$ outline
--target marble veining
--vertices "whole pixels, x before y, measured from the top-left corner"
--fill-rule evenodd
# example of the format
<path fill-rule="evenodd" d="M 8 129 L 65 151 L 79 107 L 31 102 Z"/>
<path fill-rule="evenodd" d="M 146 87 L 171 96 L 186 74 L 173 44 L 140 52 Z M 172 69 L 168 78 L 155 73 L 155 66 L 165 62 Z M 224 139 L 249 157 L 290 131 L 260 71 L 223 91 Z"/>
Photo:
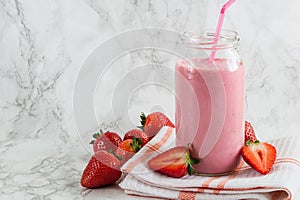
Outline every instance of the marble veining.
<path fill-rule="evenodd" d="M 73 97 L 74 87 L 83 62 L 97 46 L 117 35 L 130 30 L 145 27 L 156 27 L 180 32 L 189 31 L 198 33 L 208 28 L 215 28 L 218 11 L 224 1 L 218 0 L 147 0 L 143 1 L 133 0 L 119 1 L 101 0 L 48 0 L 42 1 L 0 0 L 0 195 L 1 199 L 147 199 L 128 196 L 115 185 L 106 188 L 95 190 L 81 189 L 79 182 L 82 171 L 90 156 L 91 148 L 85 143 L 92 137 L 90 133 L 78 133 L 74 116 Z M 236 30 L 240 36 L 240 52 L 246 67 L 246 119 L 252 122 L 261 139 L 298 134 L 300 115 L 300 72 L 299 68 L 300 58 L 299 26 L 300 12 L 298 12 L 299 1 L 294 0 L 284 3 L 278 0 L 272 2 L 244 0 L 238 1 L 228 11 L 223 28 Z M 99 82 L 94 96 L 98 103 L 94 105 L 99 127 L 90 127 L 91 132 L 99 128 L 118 130 L 122 135 L 129 126 L 122 113 L 115 112 L 113 117 L 107 105 L 111 102 L 106 98 L 114 92 L 123 89 L 119 83 L 122 78 L 129 78 L 140 83 L 142 80 L 132 72 L 143 66 L 149 70 L 149 78 L 159 78 L 166 87 L 153 84 L 137 87 L 129 96 L 126 103 L 132 125 L 138 123 L 137 114 L 141 111 L 149 112 L 156 110 L 165 111 L 174 119 L 172 99 L 172 80 L 169 73 L 174 63 L 175 56 L 156 49 L 140 49 L 125 55 L 112 64 L 110 69 Z M 145 40 L 141 37 L 136 39 L 142 43 Z M 162 35 L 153 36 L 153 41 Z"/>

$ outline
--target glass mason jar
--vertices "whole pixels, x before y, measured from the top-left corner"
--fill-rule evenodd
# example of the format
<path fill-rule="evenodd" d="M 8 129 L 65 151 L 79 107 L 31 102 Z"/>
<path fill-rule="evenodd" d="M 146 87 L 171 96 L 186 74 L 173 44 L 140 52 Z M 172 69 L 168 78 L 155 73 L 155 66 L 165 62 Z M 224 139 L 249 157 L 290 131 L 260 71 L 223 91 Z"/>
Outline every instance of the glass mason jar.
<path fill-rule="evenodd" d="M 237 49 L 239 38 L 236 32 L 232 31 L 222 31 L 217 44 L 214 44 L 214 32 L 208 32 L 200 36 L 190 35 L 186 35 L 184 39 L 184 45 L 185 59 L 179 59 L 176 63 L 175 88 L 176 100 L 176 111 L 175 115 L 176 131 L 176 146 L 185 146 L 189 144 L 192 157 L 200 159 L 200 164 L 194 165 L 195 171 L 200 174 L 213 176 L 229 174 L 234 171 L 240 162 L 241 156 L 241 149 L 244 143 L 244 111 L 245 89 L 245 70 Z"/>

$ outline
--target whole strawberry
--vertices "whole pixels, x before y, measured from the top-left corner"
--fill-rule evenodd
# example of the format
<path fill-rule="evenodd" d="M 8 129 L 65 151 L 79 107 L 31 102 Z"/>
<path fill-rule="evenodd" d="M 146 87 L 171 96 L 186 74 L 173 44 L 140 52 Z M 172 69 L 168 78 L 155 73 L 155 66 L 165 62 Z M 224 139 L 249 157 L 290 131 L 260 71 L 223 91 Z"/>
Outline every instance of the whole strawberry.
<path fill-rule="evenodd" d="M 122 141 L 121 137 L 116 133 L 114 132 L 110 132 L 108 131 L 104 133 L 102 132 L 104 131 L 100 130 L 100 133 L 95 133 L 93 136 L 94 140 L 91 141 L 90 144 L 93 144 L 93 148 L 94 152 L 96 152 L 100 150 L 103 150 L 115 152 L 119 145 Z"/>
<path fill-rule="evenodd" d="M 81 181 L 81 185 L 84 187 L 89 188 L 93 188 L 102 187 L 111 184 L 115 183 L 121 176 L 120 165 L 120 161 L 113 155 L 104 150 L 99 150 L 92 156 L 82 175 Z"/>
<path fill-rule="evenodd" d="M 151 138 L 155 136 L 163 126 L 175 127 L 175 126 L 170 120 L 167 116 L 160 112 L 156 112 L 152 113 L 147 115 L 147 116 L 143 113 L 140 115 L 141 121 L 140 121 L 142 126 L 139 127 L 142 128 L 148 137 Z"/>
<path fill-rule="evenodd" d="M 142 141 L 141 147 L 142 145 L 142 147 L 150 141 L 150 138 L 146 135 L 144 131 L 138 129 L 135 129 L 131 130 L 126 133 L 125 134 L 123 140 L 124 141 L 128 139 L 133 139 L 134 137 L 136 138 L 140 138 Z"/>
<path fill-rule="evenodd" d="M 262 143 L 257 140 L 255 142 L 247 141 L 246 145 L 242 149 L 242 156 L 245 161 L 246 162 L 254 169 L 260 173 L 264 175 L 270 172 L 271 169 L 276 159 L 276 148 L 270 144 L 263 142 Z"/>
<path fill-rule="evenodd" d="M 244 142 L 246 145 L 247 141 L 254 142 L 257 140 L 254 130 L 250 122 L 245 121 L 245 131 L 244 129 L 245 140 Z"/>
<path fill-rule="evenodd" d="M 149 168 L 158 172 L 165 175 L 176 178 L 180 178 L 184 176 L 188 173 L 189 175 L 193 174 L 193 169 L 192 164 L 196 164 L 199 163 L 199 160 L 194 159 L 190 157 L 190 153 L 188 148 L 184 147 L 174 147 L 154 157 L 148 161 L 148 166 Z"/>

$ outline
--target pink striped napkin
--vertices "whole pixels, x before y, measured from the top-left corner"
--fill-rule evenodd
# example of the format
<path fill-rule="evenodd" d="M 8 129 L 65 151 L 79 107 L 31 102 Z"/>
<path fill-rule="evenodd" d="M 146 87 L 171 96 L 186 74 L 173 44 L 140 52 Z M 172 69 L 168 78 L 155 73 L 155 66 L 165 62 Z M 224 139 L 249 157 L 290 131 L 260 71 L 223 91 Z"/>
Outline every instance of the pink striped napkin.
<path fill-rule="evenodd" d="M 151 158 L 164 151 L 175 146 L 175 129 L 164 127 L 153 139 L 132 158 L 122 167 L 122 171 L 128 174 L 119 185 L 127 194 L 152 197 L 167 199 L 202 199 L 216 200 L 229 199 L 227 200 L 240 199 L 279 200 L 295 198 L 295 194 L 299 191 L 300 186 L 299 182 L 300 178 L 300 152 L 298 152 L 300 144 L 300 138 L 284 138 L 268 141 L 277 147 L 277 159 L 270 173 L 264 176 L 260 174 L 251 168 L 243 161 L 239 165 L 235 172 L 230 175 L 215 177 L 191 176 L 187 175 L 179 179 L 168 177 L 155 172 L 151 170 L 147 167 L 147 161 Z"/>

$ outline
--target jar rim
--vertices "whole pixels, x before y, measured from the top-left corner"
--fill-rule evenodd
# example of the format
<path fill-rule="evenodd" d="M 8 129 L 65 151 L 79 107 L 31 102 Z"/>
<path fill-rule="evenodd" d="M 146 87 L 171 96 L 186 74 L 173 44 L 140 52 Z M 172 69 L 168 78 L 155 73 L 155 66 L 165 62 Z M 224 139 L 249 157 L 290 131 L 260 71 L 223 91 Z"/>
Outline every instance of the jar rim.
<path fill-rule="evenodd" d="M 214 49 L 218 50 L 219 49 L 223 49 L 232 48 L 237 46 L 240 39 L 238 34 L 236 31 L 228 30 L 222 30 L 219 38 L 217 44 L 214 44 L 214 37 L 215 33 L 213 29 L 209 29 L 202 34 L 197 34 L 197 35 L 191 32 L 187 32 L 183 33 L 183 40 L 184 46 L 193 48 L 197 49 L 201 49 L 208 50 Z"/>

